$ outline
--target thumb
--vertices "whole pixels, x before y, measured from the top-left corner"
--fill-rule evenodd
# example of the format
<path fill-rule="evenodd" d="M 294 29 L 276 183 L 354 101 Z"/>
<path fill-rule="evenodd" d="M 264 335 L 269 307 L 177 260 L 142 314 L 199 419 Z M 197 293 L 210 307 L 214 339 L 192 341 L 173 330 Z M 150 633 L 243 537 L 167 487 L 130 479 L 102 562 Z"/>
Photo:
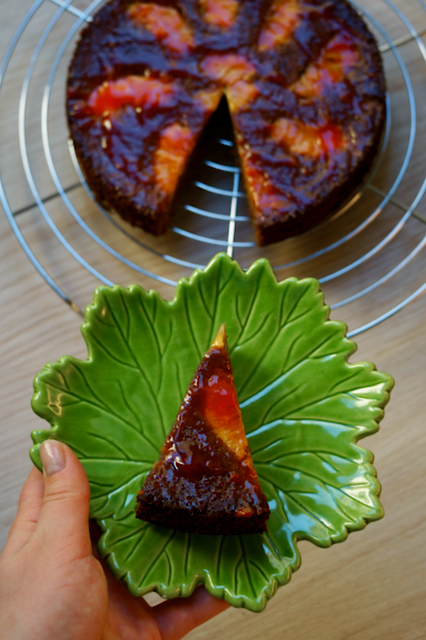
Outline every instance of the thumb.
<path fill-rule="evenodd" d="M 42 535 L 47 544 L 57 548 L 59 546 L 66 550 L 68 560 L 84 557 L 91 554 L 91 544 L 89 530 L 89 515 L 90 489 L 86 474 L 82 465 L 71 449 L 61 442 L 53 440 L 48 440 L 43 442 L 40 448 L 40 455 L 43 466 L 44 478 L 44 494 L 42 506 L 37 528 L 37 532 Z"/>

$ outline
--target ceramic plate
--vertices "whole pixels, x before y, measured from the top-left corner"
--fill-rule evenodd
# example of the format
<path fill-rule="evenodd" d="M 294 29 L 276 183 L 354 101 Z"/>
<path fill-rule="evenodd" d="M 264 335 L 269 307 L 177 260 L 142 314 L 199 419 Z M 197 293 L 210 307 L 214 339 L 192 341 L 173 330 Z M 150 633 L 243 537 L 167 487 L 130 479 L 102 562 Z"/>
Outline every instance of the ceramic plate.
<path fill-rule="evenodd" d="M 346 325 L 328 319 L 329 312 L 315 279 L 277 281 L 268 261 L 259 259 L 245 274 L 236 262 L 221 253 L 203 270 L 179 282 L 172 303 L 138 286 L 99 288 L 86 312 L 82 330 L 89 354 L 85 362 L 69 356 L 47 365 L 35 380 L 34 411 L 52 425 L 50 429 L 33 432 L 32 460 L 40 468 L 39 445 L 44 439 L 55 438 L 66 442 L 76 452 L 85 467 L 91 486 L 91 517 L 97 520 L 103 532 L 98 548 L 115 576 L 124 580 L 133 594 L 139 596 L 154 590 L 166 598 L 190 595 L 201 582 L 211 594 L 254 611 L 261 611 L 279 586 L 285 584 L 301 563 L 296 541 L 305 539 L 324 547 L 344 540 L 349 533 L 383 516 L 372 453 L 356 444 L 359 439 L 377 431 L 393 381 L 369 363 L 348 364 L 348 359 L 357 346 L 345 337 Z M 172 424 L 195 369 L 223 321 L 226 325 L 238 396 L 254 463 L 271 509 L 267 535 L 207 536 L 181 533 L 151 525 L 135 518 L 136 496 Z"/>

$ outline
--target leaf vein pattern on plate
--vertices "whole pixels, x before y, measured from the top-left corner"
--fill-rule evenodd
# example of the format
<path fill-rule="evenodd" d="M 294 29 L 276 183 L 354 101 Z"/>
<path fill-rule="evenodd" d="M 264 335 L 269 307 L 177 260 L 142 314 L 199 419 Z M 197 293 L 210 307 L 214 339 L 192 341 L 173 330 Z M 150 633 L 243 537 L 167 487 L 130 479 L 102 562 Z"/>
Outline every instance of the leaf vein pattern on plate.
<path fill-rule="evenodd" d="M 282 513 L 282 517 L 288 525 L 289 523 L 289 519 L 287 514 L 285 498 L 283 489 L 277 485 L 269 479 L 262 475 L 258 474 L 259 479 L 263 479 L 262 485 L 263 487 L 263 483 L 271 487 L 270 493 L 275 496 L 274 500 L 276 501 L 278 508 L 278 504 L 281 508 L 280 510 Z"/>
<path fill-rule="evenodd" d="M 289 290 L 290 292 L 290 285 L 284 286 L 284 283 L 281 283 L 281 287 L 279 284 L 281 291 L 281 300 L 279 318 L 279 325 L 281 329 L 286 326 L 286 316 L 284 312 L 284 310 Z"/>
<path fill-rule="evenodd" d="M 253 593 L 254 598 L 256 598 L 258 594 L 257 595 L 256 589 L 254 585 L 247 554 L 244 547 L 244 543 L 241 535 L 238 535 L 241 547 L 242 553 L 242 559 L 247 576 L 250 587 Z"/>
<path fill-rule="evenodd" d="M 82 397 L 78 395 L 74 392 L 66 391 L 66 393 L 74 397 L 78 398 L 80 402 L 91 405 L 95 407 L 106 414 L 114 416 L 118 421 L 129 427 L 138 434 L 142 441 L 146 442 L 152 446 L 154 446 L 146 437 L 145 435 L 140 433 L 134 426 L 133 424 L 128 422 L 121 416 L 112 411 L 109 407 L 97 404 L 97 403 Z M 58 390 L 59 391 L 63 391 L 62 388 L 50 382 L 44 384 Z M 154 448 L 157 449 L 157 447 Z"/>
<path fill-rule="evenodd" d="M 218 581 L 220 581 L 222 561 L 224 557 L 223 549 L 225 542 L 225 536 L 222 536 L 220 541 L 218 550 L 217 555 L 217 569 Z"/>
<path fill-rule="evenodd" d="M 260 399 L 263 399 L 265 395 L 275 388 L 280 384 L 292 373 L 307 359 L 319 348 L 324 344 L 332 338 L 328 335 L 327 338 L 322 342 L 314 347 L 314 349 L 306 354 L 304 354 L 302 358 L 293 365 L 280 376 L 279 376 L 260 391 L 245 400 L 240 404 L 241 408 L 253 403 Z M 367 388 L 370 385 L 366 385 Z"/>
<path fill-rule="evenodd" d="M 167 550 L 164 552 L 167 561 L 168 573 L 166 580 L 167 582 L 171 582 L 172 578 L 173 571 L 173 567 L 171 559 L 168 551 Z"/>
<path fill-rule="evenodd" d="M 83 380 L 85 385 L 89 391 L 92 396 L 96 399 L 100 406 L 104 407 L 107 410 L 112 413 L 114 413 L 105 401 L 99 397 L 97 393 L 93 389 L 88 380 L 87 377 L 74 361 L 70 359 L 69 362 L 70 366 L 74 368 L 77 373 Z M 74 397 L 80 397 L 75 391 L 74 393 Z M 89 363 L 80 362 L 81 366 Z M 94 406 L 99 406 L 94 403 L 93 402 Z M 82 400 L 86 400 L 82 397 L 81 398 Z"/>
<path fill-rule="evenodd" d="M 187 387 L 188 386 L 182 387 L 182 382 L 179 375 L 180 373 L 180 369 L 178 363 L 175 363 L 175 371 L 176 373 L 175 378 L 179 388 L 179 397 L 183 399 L 186 393 Z M 168 432 L 164 434 L 167 436 Z"/>
<path fill-rule="evenodd" d="M 107 298 L 105 298 L 107 306 L 121 336 L 126 345 L 130 355 L 145 382 L 151 394 L 154 404 L 156 408 L 159 421 L 162 421 L 162 416 L 158 400 L 155 394 L 148 376 L 145 373 L 143 369 L 140 365 L 138 361 L 135 357 L 132 349 L 128 341 L 124 335 L 120 326 L 111 308 L 111 306 Z M 128 311 L 126 306 L 126 312 Z"/>
<path fill-rule="evenodd" d="M 336 490 L 340 490 L 339 486 L 330 482 L 325 482 L 317 476 L 306 471 L 302 471 L 301 469 L 278 464 L 276 461 L 271 461 L 273 462 L 267 463 L 275 467 L 292 472 L 299 473 L 301 477 L 302 475 L 308 478 L 312 478 L 320 483 L 324 488 L 328 485 L 336 489 Z M 310 454 L 310 451 L 306 451 L 306 453 Z M 281 460 L 281 455 L 280 458 Z"/>
<path fill-rule="evenodd" d="M 363 370 L 359 370 L 359 369 L 354 371 L 352 367 L 351 367 L 350 371 L 350 375 L 335 382 L 330 388 L 330 393 L 333 393 L 336 388 L 340 386 L 344 385 L 364 372 Z M 356 398 L 357 396 L 352 393 L 348 392 L 352 397 Z M 370 383 L 367 387 L 367 388 L 371 387 Z"/>
<path fill-rule="evenodd" d="M 85 455 L 84 452 L 75 447 L 73 443 L 72 445 L 70 445 L 72 449 L 76 454 L 79 458 L 85 459 Z M 48 436 L 49 438 L 49 431 L 47 431 Z"/>
<path fill-rule="evenodd" d="M 218 287 L 217 295 L 215 299 L 215 304 L 214 304 L 212 320 L 210 330 L 209 345 L 212 342 L 219 328 L 223 321 L 223 318 L 217 318 L 218 309 L 218 305 L 217 303 L 221 295 L 232 281 L 234 274 L 233 272 L 229 274 L 228 279 L 224 282 L 222 287 Z M 222 267 L 220 266 L 219 274 L 221 275 L 222 271 Z M 220 284 L 220 276 L 218 280 Z"/>
<path fill-rule="evenodd" d="M 128 563 L 131 559 L 132 555 L 136 554 L 139 550 L 140 552 L 140 547 L 147 533 L 147 528 L 145 528 L 142 535 L 136 544 L 130 549 L 128 554 L 126 555 L 124 559 L 123 566 Z M 139 528 L 136 532 L 140 532 Z M 125 539 L 129 539 L 128 537 Z"/>
<path fill-rule="evenodd" d="M 251 560 L 250 559 L 249 564 L 257 570 L 263 578 L 266 584 L 269 584 L 271 576 L 269 576 L 261 566 L 261 565 L 254 561 L 255 560 Z"/>
<path fill-rule="evenodd" d="M 125 405 L 133 417 L 134 417 L 139 428 L 134 427 L 135 432 L 140 433 L 141 433 L 142 429 L 142 425 L 138 416 L 130 405 L 125 394 L 122 383 L 120 379 L 117 380 L 117 381 L 120 391 L 124 405 Z"/>
<path fill-rule="evenodd" d="M 252 454 L 252 456 L 256 454 L 257 452 L 262 451 L 262 452 L 266 451 L 270 448 L 274 447 L 274 445 L 275 445 L 282 442 L 282 438 L 278 437 L 278 438 L 269 443 L 266 447 L 263 445 L 261 445 L 257 448 L 252 448 L 250 445 L 250 450 Z M 288 455 L 293 455 L 293 451 L 290 453 L 285 454 L 283 453 L 281 457 L 284 457 Z M 272 456 L 271 460 L 268 460 L 264 463 L 268 465 L 273 458 Z M 263 463 L 259 462 L 255 464 L 261 464 Z"/>
<path fill-rule="evenodd" d="M 235 307 L 238 320 L 242 329 L 242 333 L 238 336 L 237 343 L 241 344 L 246 341 L 241 341 L 242 334 L 247 330 L 247 326 L 250 324 L 251 316 L 252 316 L 256 301 L 256 298 L 259 292 L 259 283 L 260 275 L 258 275 L 257 280 L 255 286 L 251 291 L 251 297 L 249 305 L 244 318 L 242 318 L 241 314 L 242 310 L 239 310 L 239 301 L 245 297 L 241 294 L 237 294 Z"/>
<path fill-rule="evenodd" d="M 369 508 L 371 510 L 372 506 L 368 501 L 366 502 L 358 498 L 354 495 L 349 492 L 342 489 L 342 493 L 355 502 Z M 361 484 L 351 485 L 352 489 L 356 488 L 365 487 L 368 491 L 368 489 L 372 489 L 372 485 L 363 483 L 365 484 L 359 483 Z"/>
<path fill-rule="evenodd" d="M 285 423 L 290 421 L 285 421 L 281 419 L 276 419 L 271 422 L 263 424 L 259 427 L 247 434 L 246 435 L 248 439 L 253 438 L 267 431 L 274 430 L 281 427 L 284 429 L 289 427 L 289 425 Z M 283 435 L 279 439 L 280 441 L 284 439 L 288 438 L 288 435 Z"/>
<path fill-rule="evenodd" d="M 143 528 L 130 528 L 128 533 L 126 534 L 121 534 L 117 540 L 114 544 L 120 543 L 123 541 L 129 540 L 136 536 L 138 536 L 142 535 L 142 536 L 139 541 L 142 541 L 148 531 L 148 526 L 147 526 Z M 128 518 L 128 516 L 125 517 Z"/>
<path fill-rule="evenodd" d="M 202 284 L 202 283 L 198 278 L 197 283 L 197 287 L 198 293 L 202 303 L 202 305 L 206 313 L 212 322 L 213 318 L 213 314 L 207 303 L 206 298 L 205 300 Z"/>
<path fill-rule="evenodd" d="M 296 411 L 304 410 L 309 407 L 314 406 L 330 399 L 335 398 L 339 396 L 348 396 L 352 397 L 356 399 L 356 396 L 351 396 L 351 394 L 347 392 L 340 392 L 329 394 L 325 395 L 327 396 L 322 396 L 316 399 L 312 402 L 309 402 L 305 404 L 295 408 L 292 413 L 288 414 L 284 414 L 283 417 L 289 419 L 291 415 L 293 420 L 298 418 L 294 414 Z M 341 423 L 336 423 L 339 424 Z"/>
<path fill-rule="evenodd" d="M 248 330 L 249 324 L 249 320 L 244 326 L 244 328 L 240 339 L 239 337 L 238 343 L 241 347 L 247 344 L 257 336 L 257 334 L 261 332 L 271 317 L 271 312 L 268 312 L 264 317 L 261 325 L 255 327 L 252 334 L 244 338 L 244 333 Z M 267 343 L 265 340 L 265 345 L 263 349 L 263 354 L 259 361 L 264 357 L 271 343 Z"/>
<path fill-rule="evenodd" d="M 286 491 L 285 493 L 288 498 L 296 504 L 303 511 L 311 518 L 323 526 L 332 533 L 336 533 L 336 530 L 308 508 L 301 502 L 295 498 L 292 494 L 295 493 L 298 495 L 302 494 L 302 495 L 309 492 Z"/>
<path fill-rule="evenodd" d="M 349 460 L 346 457 L 337 455 L 334 450 L 330 450 L 318 449 L 313 448 L 308 451 L 305 449 L 295 449 L 290 452 L 281 454 L 279 458 L 285 458 L 285 457 L 309 452 L 310 453 L 314 452 L 318 453 L 322 453 L 328 455 L 333 455 L 334 457 L 338 457 L 345 461 Z M 272 456 L 271 459 L 262 462 L 256 463 L 259 465 L 263 464 L 269 466 L 274 459 Z M 367 451 L 355 445 L 359 451 Z M 268 448 L 273 445 L 272 444 L 267 446 Z"/>
<path fill-rule="evenodd" d="M 70 390 L 67 379 L 66 378 L 61 371 L 57 369 L 56 372 L 61 381 L 64 386 L 66 390 Z"/>
<path fill-rule="evenodd" d="M 105 321 L 105 319 L 100 316 L 96 316 L 96 321 L 101 325 L 108 328 L 109 329 L 115 329 L 116 327 L 115 323 L 112 323 Z"/>
<path fill-rule="evenodd" d="M 109 493 L 109 490 L 111 486 L 110 484 L 104 483 L 91 479 L 91 485 L 95 486 L 96 487 L 102 487 L 108 490 L 107 493 Z M 100 494 L 95 497 L 100 498 L 107 494 Z"/>
<path fill-rule="evenodd" d="M 187 297 L 185 297 L 184 300 L 185 317 L 188 328 L 188 331 L 191 337 L 197 353 L 198 360 L 201 361 L 202 357 L 203 357 L 204 353 L 202 349 L 198 343 L 196 339 L 193 327 L 191 323 L 190 314 Z"/>
<path fill-rule="evenodd" d="M 312 456 L 313 455 L 318 458 L 321 462 L 331 467 L 333 471 L 333 472 L 338 473 L 338 469 L 327 460 L 322 456 L 316 452 L 312 452 Z"/>
<path fill-rule="evenodd" d="M 161 346 L 159 342 L 157 332 L 155 329 L 155 323 L 150 317 L 144 305 L 140 304 L 140 308 L 149 326 L 150 330 L 151 337 L 155 344 L 158 356 L 160 362 L 163 355 Z M 154 297 L 154 314 L 155 316 L 156 300 Z"/>
<path fill-rule="evenodd" d="M 89 431 L 87 431 L 87 435 L 99 440 L 109 443 L 113 448 L 117 448 L 117 450 L 121 452 L 124 458 L 128 461 L 136 462 L 137 461 L 131 459 L 125 451 L 116 441 L 112 440 L 104 435 L 103 433 L 102 435 Z"/>
<path fill-rule="evenodd" d="M 288 364 L 291 360 L 292 351 L 293 351 L 298 343 L 306 337 L 301 334 L 299 334 L 299 335 L 295 337 L 289 345 L 287 350 L 286 351 L 286 355 L 281 371 L 285 373 L 288 373 L 287 368 Z M 304 360 L 300 360 L 298 364 L 299 364 L 305 360 L 303 359 Z M 289 371 L 291 370 L 290 368 Z"/>
<path fill-rule="evenodd" d="M 140 472 L 130 478 L 124 483 L 120 484 L 119 486 L 112 490 L 110 489 L 104 493 L 96 495 L 96 500 L 107 497 L 110 498 L 122 492 L 124 488 L 130 484 L 139 477 L 143 477 L 144 471 Z M 91 484 L 108 487 L 111 487 L 110 485 L 101 485 L 101 483 L 91 480 Z M 146 471 L 149 471 L 152 466 L 152 463 L 145 463 L 147 467 Z M 124 516 L 127 517 L 128 513 Z M 141 484 L 142 487 L 142 481 Z"/>
<path fill-rule="evenodd" d="M 270 404 L 263 416 L 262 423 L 268 420 L 268 417 L 273 411 L 276 407 L 278 405 L 284 400 L 288 400 L 292 395 L 296 394 L 303 385 L 303 382 L 292 389 L 286 394 L 281 397 L 277 398 L 277 399 L 274 403 Z M 284 419 L 286 416 L 284 413 Z"/>
<path fill-rule="evenodd" d="M 155 566 L 159 561 L 165 552 L 167 547 L 176 535 L 176 531 L 171 531 L 169 536 L 162 546 L 158 548 L 156 556 L 153 558 L 151 563 L 142 574 L 138 584 L 139 589 L 143 583 L 146 576 Z"/>
<path fill-rule="evenodd" d="M 126 318 L 126 324 L 125 339 L 127 344 L 131 343 L 130 342 L 130 321 L 129 312 L 127 306 L 127 304 L 124 298 L 123 292 L 120 288 L 119 293 L 119 294 L 122 304 Z M 110 314 L 112 311 L 110 307 L 110 309 Z M 115 317 L 113 321 L 116 321 Z M 117 325 L 118 327 L 118 322 Z"/>
<path fill-rule="evenodd" d="M 285 323 L 287 327 L 288 326 L 296 322 L 300 321 L 303 317 L 307 316 L 311 313 L 311 309 L 307 309 L 299 314 L 298 316 L 294 317 L 293 317 Z"/>
<path fill-rule="evenodd" d="M 218 267 L 217 276 L 215 280 L 215 291 L 211 291 L 211 296 L 214 303 L 213 312 L 210 317 L 211 317 L 210 332 L 208 340 L 209 344 L 211 344 L 215 336 L 214 331 L 214 325 L 216 320 L 217 306 L 217 302 L 219 298 L 220 292 L 220 281 L 222 273 L 222 262 L 219 262 Z M 199 351 L 198 358 L 200 361 L 204 353 Z M 199 282 L 201 282 L 201 278 L 199 278 Z"/>
<path fill-rule="evenodd" d="M 119 364 L 123 366 L 125 366 L 134 370 L 139 370 L 139 367 L 136 366 L 131 364 L 131 363 L 120 360 L 117 356 L 112 354 L 102 342 L 92 333 L 91 336 L 91 341 L 95 342 L 101 350 L 103 350 L 108 356 L 110 358 Z"/>
<path fill-rule="evenodd" d="M 338 502 L 336 497 L 333 493 L 328 485 L 325 486 L 325 487 L 335 505 L 336 509 L 337 512 L 341 512 L 345 518 L 351 522 L 356 523 L 357 521 L 345 511 L 342 505 Z"/>
<path fill-rule="evenodd" d="M 285 316 L 284 322 L 283 324 L 287 325 L 293 323 L 295 320 L 292 319 L 293 312 L 296 310 L 299 305 L 302 299 L 309 290 L 309 285 L 307 285 L 294 303 L 294 304 L 290 310 Z"/>
<path fill-rule="evenodd" d="M 191 538 L 191 533 L 187 533 L 186 536 L 186 544 L 185 553 L 184 568 L 185 574 L 188 575 L 188 568 L 190 556 Z"/>
<path fill-rule="evenodd" d="M 267 532 L 264 534 L 267 539 L 269 544 L 270 550 L 272 550 L 277 559 L 282 562 L 284 559 L 283 555 L 282 555 L 278 549 L 269 533 L 270 532 Z"/>

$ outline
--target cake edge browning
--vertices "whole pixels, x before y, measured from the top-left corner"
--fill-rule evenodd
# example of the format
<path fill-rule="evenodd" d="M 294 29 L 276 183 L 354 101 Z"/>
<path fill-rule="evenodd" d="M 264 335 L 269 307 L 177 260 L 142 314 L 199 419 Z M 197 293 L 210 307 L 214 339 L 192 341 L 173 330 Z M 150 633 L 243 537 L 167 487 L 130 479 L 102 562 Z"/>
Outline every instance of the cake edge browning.
<path fill-rule="evenodd" d="M 239 496 L 239 507 L 237 511 L 218 509 L 214 508 L 216 501 L 220 500 L 222 508 L 226 504 L 234 504 L 235 492 L 231 480 L 228 491 L 223 486 L 223 478 L 208 478 L 208 487 L 204 487 L 203 497 L 197 501 L 197 496 L 194 496 L 190 508 L 182 497 L 185 493 L 186 479 L 180 479 L 176 489 L 176 499 L 172 502 L 164 496 L 161 484 L 161 473 L 154 468 L 143 485 L 143 490 L 138 493 L 136 517 L 150 523 L 183 532 L 207 535 L 226 535 L 259 534 L 267 532 L 267 520 L 270 514 L 268 504 L 260 486 L 257 494 L 260 507 L 254 513 L 250 504 L 244 500 L 244 496 Z"/>
<path fill-rule="evenodd" d="M 142 228 L 143 230 L 156 236 L 164 235 L 167 231 L 173 214 L 173 203 L 161 211 L 158 207 L 155 211 L 151 206 L 140 207 L 136 207 L 133 201 L 130 201 L 126 195 L 115 189 L 111 183 L 102 179 L 102 175 L 94 168 L 90 158 L 84 151 L 76 139 L 75 131 L 73 132 L 72 139 L 76 155 L 83 174 L 97 202 L 105 209 L 111 213 L 115 213 L 133 226 Z M 70 132 L 73 130 L 69 124 Z"/>

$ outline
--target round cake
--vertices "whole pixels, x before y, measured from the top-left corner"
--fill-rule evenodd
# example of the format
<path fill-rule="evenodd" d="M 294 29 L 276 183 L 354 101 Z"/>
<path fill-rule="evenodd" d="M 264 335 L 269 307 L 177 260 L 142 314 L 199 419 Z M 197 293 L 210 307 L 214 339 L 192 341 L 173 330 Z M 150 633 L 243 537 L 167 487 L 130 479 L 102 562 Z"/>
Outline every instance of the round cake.
<path fill-rule="evenodd" d="M 174 200 L 205 128 L 224 96 L 228 106 L 257 240 L 260 246 L 302 233 L 329 216 L 360 185 L 371 168 L 381 140 L 385 119 L 385 85 L 381 60 L 375 40 L 354 8 L 344 0 L 159 0 L 153 2 L 113 0 L 102 7 L 82 33 L 69 68 L 67 95 L 68 123 L 80 165 L 98 202 L 154 235 L 165 234 L 173 210 Z"/>

